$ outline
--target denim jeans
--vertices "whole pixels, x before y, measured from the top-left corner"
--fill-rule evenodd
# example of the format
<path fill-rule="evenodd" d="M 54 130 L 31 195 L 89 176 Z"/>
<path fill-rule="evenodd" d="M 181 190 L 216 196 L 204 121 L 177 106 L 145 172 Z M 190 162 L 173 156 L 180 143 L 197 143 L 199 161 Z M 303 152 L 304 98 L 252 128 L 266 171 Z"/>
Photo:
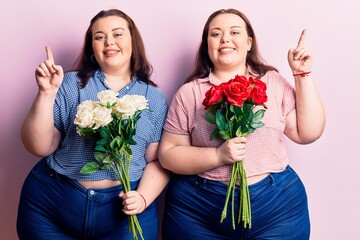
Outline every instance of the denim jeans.
<path fill-rule="evenodd" d="M 227 218 L 220 224 L 221 213 L 223 209 L 227 187 L 224 183 L 205 179 L 198 176 L 186 176 L 174 175 L 168 187 L 165 202 L 166 203 L 162 228 L 164 240 L 193 240 L 246 239 L 289 240 L 305 240 L 309 239 L 310 231 L 310 224 L 308 211 L 307 198 L 304 186 L 298 176 L 289 165 L 283 172 L 277 173 L 272 173 L 262 180 L 249 186 L 252 214 L 252 229 L 244 229 L 242 224 L 236 224 L 236 229 L 233 231 L 231 216 L 231 198 L 228 207 Z M 237 213 L 239 202 L 239 189 L 237 187 L 235 197 L 235 214 Z"/>
<path fill-rule="evenodd" d="M 87 189 L 77 182 L 66 177 L 58 174 L 48 167 L 45 160 L 41 160 L 32 170 L 26 179 L 23 186 L 20 199 L 17 222 L 17 230 L 19 239 L 44 240 L 71 239 L 99 239 L 103 240 L 110 239 L 133 239 L 128 227 L 128 216 L 122 212 L 122 200 L 118 195 L 123 189 L 122 185 L 104 189 Z M 158 221 L 157 204 L 155 200 L 143 213 L 137 215 L 143 231 L 143 235 L 146 240 L 158 240 Z M 132 189 L 136 189 L 138 182 L 131 182 Z"/>

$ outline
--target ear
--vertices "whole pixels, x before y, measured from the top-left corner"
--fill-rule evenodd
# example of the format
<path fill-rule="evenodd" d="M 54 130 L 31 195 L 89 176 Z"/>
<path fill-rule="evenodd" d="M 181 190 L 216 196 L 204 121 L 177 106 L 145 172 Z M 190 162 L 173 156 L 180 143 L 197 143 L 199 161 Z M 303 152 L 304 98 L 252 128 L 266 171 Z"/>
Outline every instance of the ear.
<path fill-rule="evenodd" d="M 252 47 L 252 45 L 253 39 L 250 37 L 248 37 L 247 41 L 248 47 L 247 51 L 250 51 Z"/>

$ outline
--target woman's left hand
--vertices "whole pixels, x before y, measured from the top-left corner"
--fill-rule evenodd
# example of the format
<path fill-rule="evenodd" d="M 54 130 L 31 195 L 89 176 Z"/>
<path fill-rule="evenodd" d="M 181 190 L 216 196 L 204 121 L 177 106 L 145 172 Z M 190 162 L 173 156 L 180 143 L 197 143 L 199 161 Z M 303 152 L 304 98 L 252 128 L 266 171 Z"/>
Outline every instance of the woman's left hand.
<path fill-rule="evenodd" d="M 296 48 L 293 48 L 288 51 L 288 61 L 293 74 L 308 72 L 311 70 L 313 60 L 311 52 L 310 52 L 304 48 L 305 37 L 306 35 L 306 31 L 304 28 L 301 35 Z"/>
<path fill-rule="evenodd" d="M 122 190 L 121 193 L 119 195 L 123 200 L 123 212 L 128 215 L 131 215 L 138 214 L 144 211 L 146 207 L 146 204 L 142 196 L 136 191 L 130 191 L 126 193 L 125 194 Z"/>

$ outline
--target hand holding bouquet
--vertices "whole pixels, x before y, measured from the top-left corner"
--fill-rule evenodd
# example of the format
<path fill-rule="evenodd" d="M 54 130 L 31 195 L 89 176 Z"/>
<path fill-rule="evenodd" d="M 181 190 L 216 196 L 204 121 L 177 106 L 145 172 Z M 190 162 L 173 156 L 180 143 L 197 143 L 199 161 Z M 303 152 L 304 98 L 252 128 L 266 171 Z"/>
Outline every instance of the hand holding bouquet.
<path fill-rule="evenodd" d="M 148 110 L 147 105 L 147 101 L 144 96 L 136 95 L 126 95 L 122 98 L 118 98 L 116 93 L 110 90 L 105 90 L 97 94 L 99 101 L 92 101 L 88 100 L 81 103 L 78 107 L 76 117 L 74 121 L 79 135 L 86 137 L 97 137 L 94 157 L 97 161 L 87 163 L 79 173 L 86 174 L 92 173 L 100 169 L 112 169 L 123 186 L 126 193 L 131 190 L 129 173 L 130 163 L 130 159 L 132 155 L 131 145 L 137 144 L 132 138 L 136 133 L 136 122 L 140 119 L 140 115 L 144 110 Z M 143 239 L 141 228 L 136 215 L 129 215 L 129 228 L 135 240 L 138 240 L 138 235 Z"/>
<path fill-rule="evenodd" d="M 235 78 L 216 86 L 211 87 L 205 94 L 205 98 L 202 103 L 207 111 L 204 116 L 209 123 L 216 125 L 216 129 L 211 133 L 211 140 L 217 139 L 221 138 L 225 140 L 240 136 L 245 136 L 252 133 L 258 128 L 265 126 L 261 120 L 265 114 L 265 109 L 259 109 L 254 113 L 254 109 L 257 105 L 261 105 L 266 108 L 265 102 L 267 101 L 266 88 L 266 84 L 259 79 L 250 77 L 248 80 L 245 76 L 236 76 Z M 221 217 L 221 222 L 226 218 L 228 202 L 231 194 L 232 202 L 232 221 L 233 229 L 235 229 L 234 198 L 234 194 L 237 182 L 240 187 L 240 203 L 238 217 L 238 225 L 243 220 L 244 228 L 248 225 L 251 229 L 251 206 L 246 174 L 242 160 L 233 164 L 232 171 L 227 191 L 225 203 Z"/>

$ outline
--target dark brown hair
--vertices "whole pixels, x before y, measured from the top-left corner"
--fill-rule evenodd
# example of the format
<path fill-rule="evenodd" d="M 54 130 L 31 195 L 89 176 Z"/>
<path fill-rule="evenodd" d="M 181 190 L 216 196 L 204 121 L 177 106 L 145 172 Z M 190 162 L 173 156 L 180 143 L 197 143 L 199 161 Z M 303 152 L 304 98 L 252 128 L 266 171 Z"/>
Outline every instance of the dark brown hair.
<path fill-rule="evenodd" d="M 80 85 L 82 88 L 85 87 L 89 79 L 100 66 L 96 61 L 92 61 L 91 58 L 93 54 L 92 41 L 92 27 L 95 22 L 99 19 L 111 16 L 117 16 L 123 18 L 128 24 L 132 41 L 132 54 L 130 67 L 131 73 L 131 79 L 134 75 L 141 81 L 147 83 L 151 85 L 156 86 L 156 84 L 150 79 L 153 69 L 151 65 L 148 61 L 146 57 L 144 45 L 142 38 L 138 29 L 132 19 L 128 15 L 121 11 L 117 9 L 112 9 L 108 10 L 103 10 L 101 11 L 91 19 L 90 24 L 86 32 L 83 48 L 81 53 L 75 63 L 76 67 L 75 67 L 78 72 L 77 75 L 80 79 Z"/>
<path fill-rule="evenodd" d="M 235 9 L 221 9 L 216 11 L 210 15 L 204 27 L 202 35 L 202 40 L 200 45 L 196 56 L 195 63 L 194 71 L 186 78 L 185 83 L 189 82 L 198 78 L 204 78 L 208 76 L 210 72 L 211 68 L 213 68 L 213 64 L 208 54 L 208 45 L 207 41 L 209 32 L 209 26 L 212 20 L 217 16 L 221 14 L 234 14 L 238 16 L 243 19 L 246 25 L 246 29 L 248 36 L 252 38 L 252 46 L 248 53 L 246 57 L 246 64 L 250 66 L 253 71 L 257 73 L 259 77 L 263 76 L 267 71 L 272 70 L 277 71 L 277 69 L 271 66 L 266 65 L 260 54 L 258 49 L 257 42 L 254 31 L 249 20 L 244 14 L 239 11 Z"/>

